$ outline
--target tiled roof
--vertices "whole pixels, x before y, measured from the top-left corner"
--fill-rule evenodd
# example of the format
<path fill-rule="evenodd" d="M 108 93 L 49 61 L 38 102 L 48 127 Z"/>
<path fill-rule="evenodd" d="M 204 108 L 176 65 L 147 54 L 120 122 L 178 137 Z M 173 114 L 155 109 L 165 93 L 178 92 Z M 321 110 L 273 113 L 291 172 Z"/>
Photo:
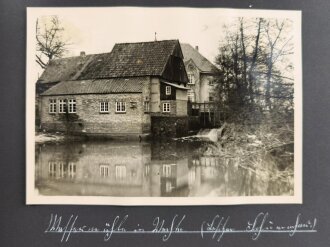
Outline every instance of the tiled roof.
<path fill-rule="evenodd" d="M 107 79 L 85 80 L 67 81 L 63 81 L 52 87 L 40 95 L 63 95 L 86 94 L 95 94 L 118 93 L 137 93 L 142 92 L 143 84 L 149 78 L 143 77 L 137 77 L 133 78 L 119 78 Z"/>
<path fill-rule="evenodd" d="M 219 71 L 216 67 L 215 65 L 214 65 L 202 55 L 199 52 L 199 51 L 194 48 L 189 44 L 183 43 L 181 43 L 181 47 L 183 54 L 185 63 L 189 61 L 189 60 L 193 60 L 193 61 L 199 69 L 203 72 L 210 72 L 215 73 Z"/>
<path fill-rule="evenodd" d="M 164 41 L 145 42 L 135 43 L 124 43 L 116 44 L 110 53 L 102 54 L 95 56 L 80 75 L 79 79 L 111 78 L 118 77 L 150 76 L 162 76 L 162 74 L 166 65 L 170 55 L 172 55 L 176 52 L 179 42 L 178 40 L 166 40 Z M 181 50 L 180 55 L 182 56 Z"/>
<path fill-rule="evenodd" d="M 87 55 L 85 56 L 79 56 L 64 58 L 50 60 L 49 65 L 48 63 L 47 67 L 42 74 L 38 81 L 41 83 L 47 83 L 63 81 L 68 80 L 74 80 L 78 78 L 81 72 L 86 66 L 93 58 L 96 55 Z"/>

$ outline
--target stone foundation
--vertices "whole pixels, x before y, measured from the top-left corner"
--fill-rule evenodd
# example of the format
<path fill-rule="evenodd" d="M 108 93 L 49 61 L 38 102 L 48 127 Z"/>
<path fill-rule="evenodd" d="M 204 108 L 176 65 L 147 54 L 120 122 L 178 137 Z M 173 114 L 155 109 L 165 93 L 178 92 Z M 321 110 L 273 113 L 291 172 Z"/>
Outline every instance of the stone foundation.
<path fill-rule="evenodd" d="M 175 137 L 179 137 L 186 136 L 188 132 L 188 117 L 186 116 L 179 117 L 173 116 L 152 116 L 151 119 L 151 128 L 153 137 L 164 137 L 168 138 Z"/>

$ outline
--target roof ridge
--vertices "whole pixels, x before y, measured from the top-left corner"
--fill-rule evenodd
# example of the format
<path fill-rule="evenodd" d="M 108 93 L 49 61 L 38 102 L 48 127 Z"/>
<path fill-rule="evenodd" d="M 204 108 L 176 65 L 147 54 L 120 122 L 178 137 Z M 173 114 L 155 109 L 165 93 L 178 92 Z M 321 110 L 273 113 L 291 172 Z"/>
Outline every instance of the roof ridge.
<path fill-rule="evenodd" d="M 132 42 L 125 42 L 119 43 L 115 43 L 115 45 L 124 44 L 135 44 L 150 43 L 156 43 L 165 42 L 172 41 L 176 41 L 180 43 L 179 39 L 167 39 L 169 40 L 164 40 L 148 41 Z"/>
<path fill-rule="evenodd" d="M 184 49 L 184 46 L 189 48 L 190 49 L 190 53 L 192 52 L 202 60 L 202 63 L 208 63 L 211 68 L 210 69 L 210 70 L 205 70 L 201 67 L 203 67 L 203 64 L 201 64 L 197 61 L 191 56 L 185 56 L 188 54 L 184 54 L 184 60 L 185 63 L 191 60 L 192 60 L 197 67 L 202 71 L 200 72 L 213 72 L 212 69 L 213 70 L 217 71 L 218 69 L 216 65 L 203 55 L 200 51 L 195 49 L 191 44 L 187 43 L 181 43 L 181 44 Z M 184 51 L 182 52 L 184 53 Z"/>
<path fill-rule="evenodd" d="M 115 43 L 114 46 L 116 45 L 123 44 L 136 44 L 149 43 L 164 42 L 173 41 L 177 41 L 181 44 L 179 40 L 180 39 L 169 39 L 167 40 L 148 41 L 132 42 Z M 55 58 L 51 59 L 51 61 L 55 61 L 65 59 L 67 59 L 81 57 L 81 55 L 77 55 L 75 56 L 63 57 L 59 58 Z M 101 55 L 108 54 L 112 52 L 112 50 L 108 52 L 94 53 L 84 55 L 87 56 L 85 57 L 90 56 Z"/>
<path fill-rule="evenodd" d="M 80 57 L 80 55 L 78 55 L 74 56 L 66 57 L 54 58 L 49 61 L 55 61 L 64 59 L 68 59 L 73 58 Z M 88 56 L 95 55 L 93 54 L 84 55 L 87 57 Z"/>

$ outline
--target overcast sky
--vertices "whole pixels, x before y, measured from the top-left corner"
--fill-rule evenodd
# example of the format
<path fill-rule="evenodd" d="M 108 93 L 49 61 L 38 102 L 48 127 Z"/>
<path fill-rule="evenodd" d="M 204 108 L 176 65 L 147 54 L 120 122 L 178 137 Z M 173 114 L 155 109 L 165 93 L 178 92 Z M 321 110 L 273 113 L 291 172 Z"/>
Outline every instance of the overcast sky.
<path fill-rule="evenodd" d="M 261 17 L 278 17 L 280 13 L 262 10 L 247 10 L 207 8 L 202 9 L 198 8 L 160 8 L 108 7 L 106 8 L 29 8 L 28 13 L 28 33 L 34 37 L 35 25 L 36 18 L 42 19 L 42 16 L 57 15 L 61 20 L 66 32 L 66 38 L 70 38 L 72 44 L 69 48 L 69 53 L 65 56 L 74 56 L 79 55 L 80 51 L 84 51 L 88 54 L 110 52 L 115 43 L 129 42 L 152 41 L 155 39 L 155 32 L 157 32 L 157 40 L 176 39 L 183 43 L 189 43 L 194 47 L 199 45 L 199 51 L 213 63 L 218 52 L 219 41 L 223 38 L 223 24 L 231 20 L 236 17 L 248 16 Z M 42 73 L 39 69 L 38 74 Z M 283 10 L 280 15 L 283 16 Z"/>
<path fill-rule="evenodd" d="M 71 37 L 70 55 L 78 55 L 80 51 L 84 51 L 88 54 L 93 53 L 97 53 L 110 52 L 115 43 L 128 42 L 153 41 L 155 38 L 155 32 L 157 32 L 157 40 L 178 39 L 182 42 L 189 43 L 193 46 L 198 45 L 201 51 L 207 58 L 213 62 L 217 52 L 218 43 L 221 37 L 223 24 L 225 17 L 218 12 L 204 9 L 170 8 L 157 9 L 153 8 L 104 8 L 106 9 L 97 8 L 93 9 L 81 8 L 73 11 L 69 11 L 65 9 L 53 13 L 58 15 L 64 26 L 68 36 Z"/>

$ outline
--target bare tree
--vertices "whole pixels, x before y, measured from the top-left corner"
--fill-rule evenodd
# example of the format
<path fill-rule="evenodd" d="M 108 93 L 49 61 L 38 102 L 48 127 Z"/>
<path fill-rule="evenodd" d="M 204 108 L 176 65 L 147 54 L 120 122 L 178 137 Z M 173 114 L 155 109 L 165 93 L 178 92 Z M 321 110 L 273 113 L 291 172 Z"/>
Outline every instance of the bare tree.
<path fill-rule="evenodd" d="M 250 67 L 248 71 L 248 83 L 250 99 L 251 103 L 255 102 L 254 101 L 254 89 L 253 89 L 255 82 L 255 70 L 257 65 L 259 52 L 260 48 L 260 43 L 261 29 L 262 23 L 265 21 L 261 18 L 259 18 L 257 22 L 257 31 L 255 37 L 255 43 L 252 54 L 251 63 Z"/>
<path fill-rule="evenodd" d="M 251 112 L 252 117 L 256 116 L 256 111 L 273 110 L 293 110 L 293 83 L 292 74 L 293 70 L 292 61 L 292 24 L 290 20 L 286 19 L 242 18 L 238 18 L 233 20 L 224 28 L 225 38 L 220 42 L 219 53 L 216 62 L 221 72 L 221 76 L 218 82 L 218 97 L 219 103 L 227 109 L 230 115 L 235 117 L 241 114 L 243 119 Z"/>
<path fill-rule="evenodd" d="M 57 16 L 51 16 L 50 20 L 46 21 L 42 26 L 39 22 L 39 19 L 37 19 L 36 24 L 36 36 L 37 46 L 36 48 L 37 52 L 36 57 L 36 61 L 40 67 L 44 69 L 47 65 L 49 61 L 54 58 L 59 58 L 63 56 L 67 52 L 67 48 L 70 43 L 66 40 L 65 40 L 63 35 L 64 29 L 61 24 Z"/>
<path fill-rule="evenodd" d="M 282 70 L 286 69 L 283 64 L 284 64 L 281 58 L 292 54 L 293 46 L 291 42 L 293 38 L 292 35 L 287 36 L 288 29 L 291 29 L 291 22 L 288 20 L 279 21 L 277 20 L 268 20 L 265 27 L 266 40 L 265 51 L 266 79 L 265 100 L 269 109 L 272 106 L 271 97 L 280 97 L 273 94 L 272 93 L 277 81 L 282 84 L 283 80 L 287 78 L 283 77 L 274 76 L 274 72 L 276 71 L 276 65 L 281 62 Z M 293 65 L 289 64 L 285 67 L 290 67 Z M 276 74 L 281 74 L 278 70 Z"/>

